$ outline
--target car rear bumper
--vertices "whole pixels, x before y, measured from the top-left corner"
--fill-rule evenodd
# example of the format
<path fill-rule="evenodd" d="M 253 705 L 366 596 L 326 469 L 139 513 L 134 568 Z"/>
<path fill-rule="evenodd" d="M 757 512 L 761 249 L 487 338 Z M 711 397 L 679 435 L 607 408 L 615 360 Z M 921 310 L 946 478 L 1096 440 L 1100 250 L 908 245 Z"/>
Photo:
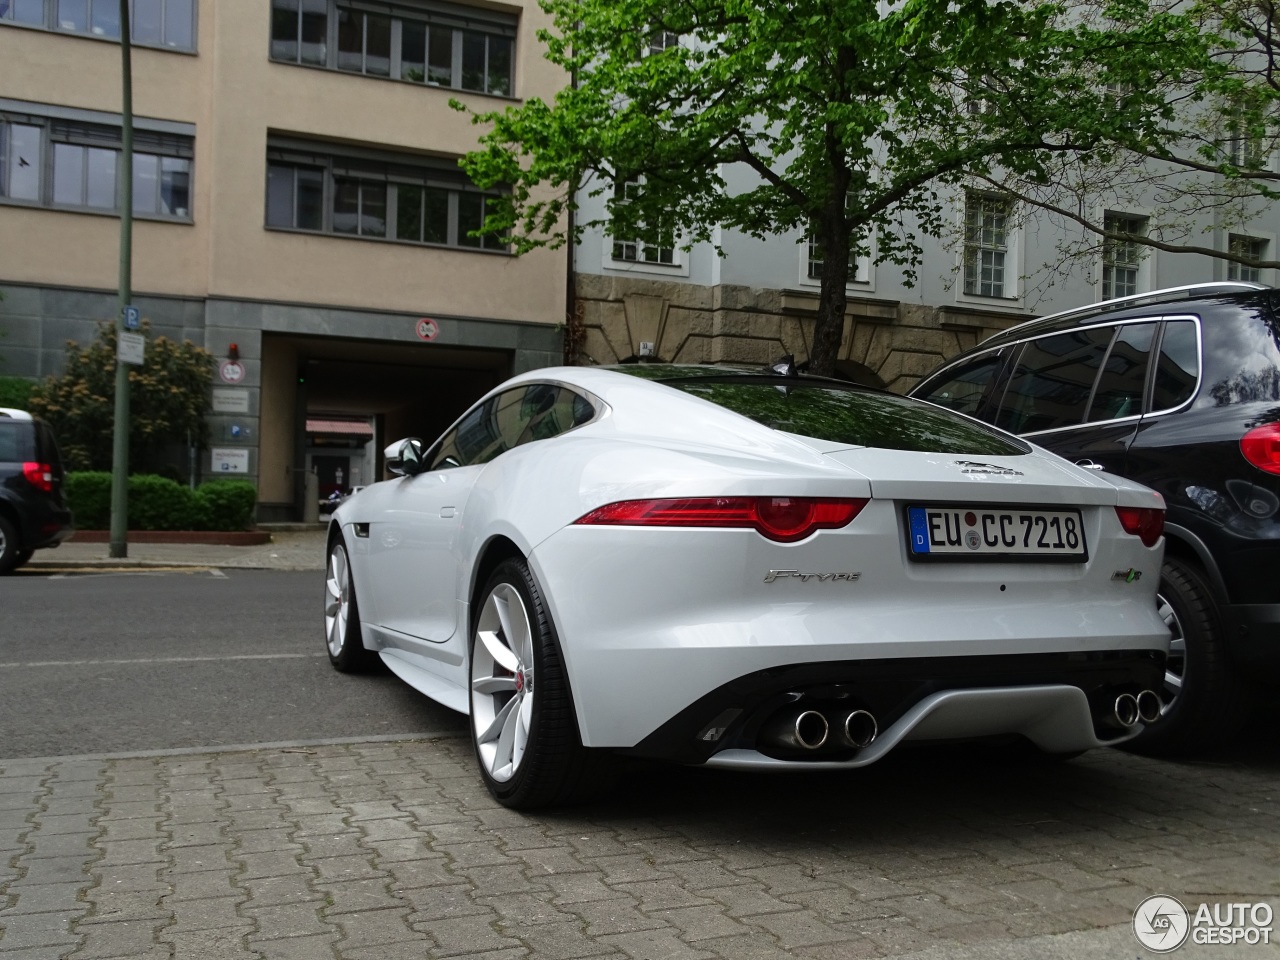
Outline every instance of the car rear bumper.
<path fill-rule="evenodd" d="M 24 521 L 20 536 L 24 549 L 40 549 L 57 547 L 74 533 L 73 519 L 70 509 L 46 508 L 32 511 L 25 516 L 19 511 Z"/>

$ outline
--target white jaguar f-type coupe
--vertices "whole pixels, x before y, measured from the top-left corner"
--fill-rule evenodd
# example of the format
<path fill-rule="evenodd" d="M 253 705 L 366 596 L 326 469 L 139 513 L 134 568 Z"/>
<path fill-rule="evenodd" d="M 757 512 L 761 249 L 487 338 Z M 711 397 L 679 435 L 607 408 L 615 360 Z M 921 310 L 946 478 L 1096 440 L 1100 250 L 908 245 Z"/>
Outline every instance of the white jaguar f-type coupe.
<path fill-rule="evenodd" d="M 593 789 L 616 754 L 742 769 L 830 770 L 870 764 L 902 742 L 1021 738 L 1054 755 L 1122 742 L 1158 718 L 1169 632 L 1154 603 L 1163 546 L 1164 501 L 1146 487 L 1077 466 L 1012 435 L 925 402 L 781 369 L 757 373 L 720 367 L 638 364 L 613 368 L 545 368 L 514 377 L 479 400 L 436 442 L 408 438 L 386 448 L 390 479 L 369 486 L 337 507 L 329 529 L 324 621 L 329 657 L 339 671 L 357 671 L 378 658 L 421 693 L 467 715 L 483 780 L 499 802 L 518 809 L 568 801 Z"/>

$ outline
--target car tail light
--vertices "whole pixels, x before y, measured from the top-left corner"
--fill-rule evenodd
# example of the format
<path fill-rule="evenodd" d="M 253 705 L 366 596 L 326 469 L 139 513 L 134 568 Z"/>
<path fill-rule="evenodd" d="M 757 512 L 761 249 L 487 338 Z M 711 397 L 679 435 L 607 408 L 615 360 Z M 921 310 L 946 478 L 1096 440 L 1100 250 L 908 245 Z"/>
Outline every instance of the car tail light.
<path fill-rule="evenodd" d="M 1241 438 L 1240 445 L 1244 457 L 1252 464 L 1260 469 L 1269 473 L 1280 475 L 1280 423 L 1270 423 L 1252 429 Z"/>
<path fill-rule="evenodd" d="M 1163 533 L 1165 514 L 1164 509 L 1152 508 L 1120 507 L 1115 508 L 1123 529 L 1128 533 L 1140 537 L 1143 544 L 1148 547 L 1154 546 L 1159 540 Z"/>
<path fill-rule="evenodd" d="M 51 465 L 37 462 L 23 462 L 23 475 L 28 482 L 44 493 L 53 493 L 53 471 Z"/>
<path fill-rule="evenodd" d="M 576 524 L 690 527 L 751 528 L 767 538 L 779 542 L 794 542 L 805 539 L 817 530 L 839 528 L 851 522 L 869 501 L 864 498 L 756 497 L 707 497 L 703 498 L 637 500 L 612 503 L 592 511 L 577 520 Z"/>

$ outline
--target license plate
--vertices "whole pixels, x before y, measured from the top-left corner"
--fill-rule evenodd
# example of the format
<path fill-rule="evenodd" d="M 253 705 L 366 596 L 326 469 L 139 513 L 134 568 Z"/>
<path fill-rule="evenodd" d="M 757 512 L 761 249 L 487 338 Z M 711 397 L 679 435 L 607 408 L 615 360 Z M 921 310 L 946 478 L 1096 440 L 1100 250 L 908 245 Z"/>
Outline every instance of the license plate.
<path fill-rule="evenodd" d="M 947 506 L 913 505 L 907 509 L 910 554 L 913 559 L 961 560 L 1020 557 L 1048 560 L 1086 561 L 1088 556 L 1080 510 L 1059 510 L 1011 508 L 983 508 Z"/>

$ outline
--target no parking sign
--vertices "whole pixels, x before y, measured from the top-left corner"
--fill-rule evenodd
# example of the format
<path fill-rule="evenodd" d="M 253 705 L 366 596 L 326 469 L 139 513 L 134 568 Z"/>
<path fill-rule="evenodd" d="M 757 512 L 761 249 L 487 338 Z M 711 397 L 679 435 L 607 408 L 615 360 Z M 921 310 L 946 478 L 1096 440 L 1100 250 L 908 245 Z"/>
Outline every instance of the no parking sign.
<path fill-rule="evenodd" d="M 438 323 L 434 319 L 428 318 L 420 318 L 416 323 L 415 330 L 418 337 L 424 341 L 429 342 L 434 340 L 438 334 L 439 330 Z"/>

